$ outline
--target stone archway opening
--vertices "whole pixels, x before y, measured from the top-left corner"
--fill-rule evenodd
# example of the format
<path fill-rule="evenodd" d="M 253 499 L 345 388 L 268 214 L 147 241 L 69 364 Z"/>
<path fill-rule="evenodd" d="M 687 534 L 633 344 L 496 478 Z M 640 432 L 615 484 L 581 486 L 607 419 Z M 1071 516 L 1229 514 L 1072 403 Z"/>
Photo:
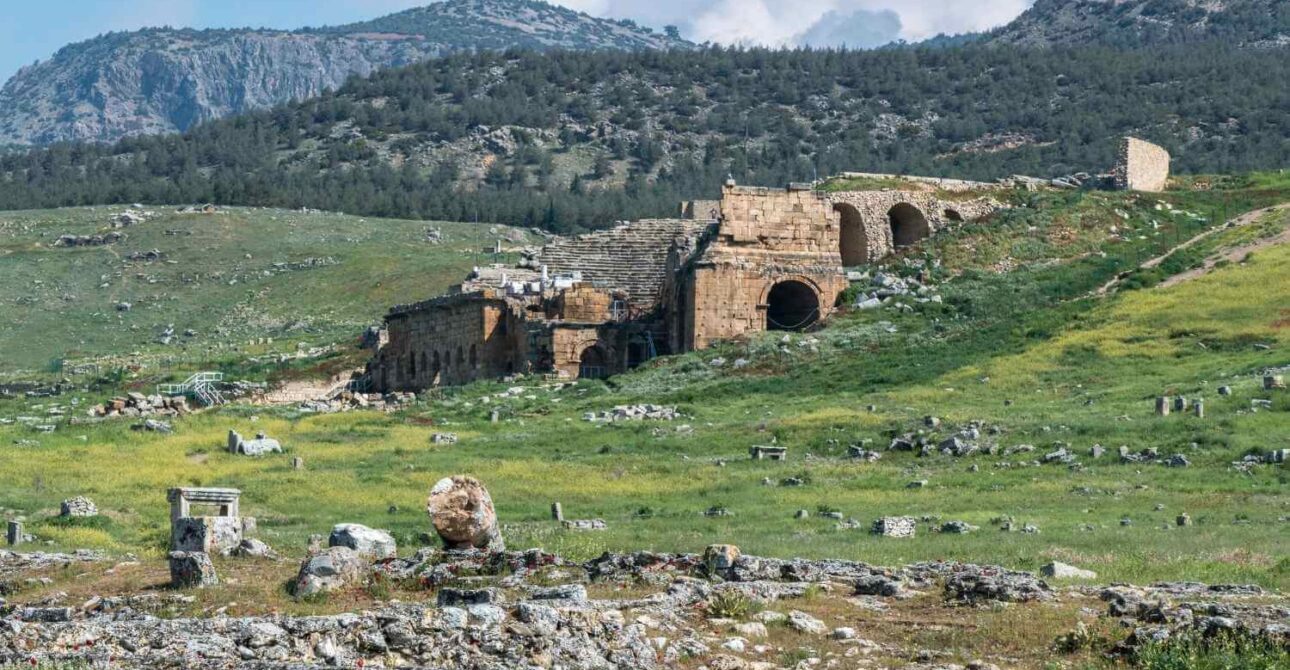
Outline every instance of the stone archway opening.
<path fill-rule="evenodd" d="M 943 213 L 946 220 L 953 222 L 963 222 L 964 218 L 960 212 L 952 208 L 946 208 Z"/>
<path fill-rule="evenodd" d="M 604 379 L 608 377 L 608 358 L 603 349 L 597 345 L 593 345 L 584 350 L 580 356 L 579 371 L 579 379 Z"/>
<path fill-rule="evenodd" d="M 821 315 L 819 297 L 813 288 L 801 281 L 789 280 L 776 284 L 770 291 L 767 301 L 767 329 L 774 331 L 803 331 L 818 322 Z"/>
<path fill-rule="evenodd" d="M 907 203 L 899 203 L 890 210 L 888 215 L 892 231 L 892 239 L 895 247 L 903 247 L 912 245 L 929 236 L 931 231 L 927 218 L 917 207 Z"/>
<path fill-rule="evenodd" d="M 834 210 L 840 214 L 840 250 L 843 267 L 852 267 L 868 263 L 868 242 L 860 212 L 855 206 L 844 203 L 834 205 Z"/>

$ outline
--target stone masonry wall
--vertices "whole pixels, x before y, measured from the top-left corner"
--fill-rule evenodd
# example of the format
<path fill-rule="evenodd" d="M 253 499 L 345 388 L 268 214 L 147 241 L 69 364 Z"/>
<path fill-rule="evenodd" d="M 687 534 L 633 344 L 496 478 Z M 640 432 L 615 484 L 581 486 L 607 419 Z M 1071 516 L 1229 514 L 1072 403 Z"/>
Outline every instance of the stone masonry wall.
<path fill-rule="evenodd" d="M 798 281 L 815 293 L 821 318 L 830 312 L 846 283 L 837 249 L 838 217 L 830 203 L 812 191 L 727 186 L 723 192 L 721 225 L 716 237 L 696 264 L 685 294 L 688 313 L 683 336 L 684 349 L 702 349 L 715 341 L 737 337 L 745 333 L 766 330 L 767 297 L 775 285 L 786 280 Z"/>
<path fill-rule="evenodd" d="M 987 198 L 968 200 L 947 200 L 940 198 L 934 193 L 895 191 L 830 192 L 824 196 L 832 206 L 839 221 L 838 239 L 834 246 L 840 248 L 842 236 L 853 222 L 858 223 L 862 232 L 860 236 L 864 262 L 872 262 L 893 253 L 898 248 L 895 232 L 903 226 L 907 227 L 910 238 L 918 239 L 929 236 L 955 222 L 980 218 L 998 209 L 998 204 Z M 925 230 L 918 230 L 920 225 L 925 225 Z M 844 263 L 851 266 L 858 263 Z"/>
<path fill-rule="evenodd" d="M 555 301 L 557 313 L 551 316 L 568 322 L 589 323 L 601 323 L 611 319 L 611 307 L 614 301 L 614 297 L 607 292 L 590 286 L 581 285 L 564 291 Z"/>
<path fill-rule="evenodd" d="M 1171 156 L 1164 148 L 1135 138 L 1125 137 L 1121 145 L 1120 152 L 1120 160 L 1113 173 L 1116 189 L 1149 192 L 1163 192 L 1166 188 L 1170 172 Z"/>
<path fill-rule="evenodd" d="M 998 204 L 988 198 L 944 200 L 934 191 L 883 191 L 826 193 L 807 190 L 727 186 L 723 192 L 721 224 L 716 236 L 695 264 L 679 296 L 684 305 L 680 335 L 680 349 L 705 349 L 710 343 L 768 329 L 768 299 L 775 285 L 795 281 L 814 292 L 821 320 L 831 313 L 840 294 L 848 286 L 843 267 L 871 262 L 891 253 L 898 247 L 925 238 L 952 222 L 980 218 L 998 209 Z"/>
<path fill-rule="evenodd" d="M 380 390 L 419 390 L 435 386 L 464 384 L 479 379 L 493 378 L 522 370 L 526 357 L 526 340 L 519 322 L 504 299 L 470 299 L 464 297 L 390 316 L 388 321 L 390 340 L 378 356 L 374 377 Z"/>

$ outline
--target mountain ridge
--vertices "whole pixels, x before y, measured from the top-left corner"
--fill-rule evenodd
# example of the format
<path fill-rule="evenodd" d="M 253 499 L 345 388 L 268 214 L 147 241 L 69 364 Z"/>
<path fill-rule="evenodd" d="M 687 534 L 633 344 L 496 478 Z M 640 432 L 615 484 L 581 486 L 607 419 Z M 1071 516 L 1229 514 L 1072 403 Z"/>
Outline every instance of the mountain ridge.
<path fill-rule="evenodd" d="M 1013 21 L 984 35 L 983 40 L 989 43 L 1022 46 L 1043 46 L 1085 44 L 1125 47 L 1136 47 L 1157 44 L 1220 40 L 1247 47 L 1282 46 L 1290 43 L 1290 4 L 1279 0 L 1039 0 Z"/>
<path fill-rule="evenodd" d="M 24 67 L 0 88 L 0 145 L 44 145 L 66 141 L 110 142 L 131 136 L 183 132 L 205 121 L 312 97 L 342 85 L 350 76 L 367 76 L 380 68 L 401 66 L 460 51 L 517 47 L 529 49 L 656 49 L 693 47 L 673 31 L 659 34 L 630 22 L 601 19 L 536 0 L 450 0 L 359 23 L 303 30 L 154 28 L 107 34 L 63 47 L 46 61 Z"/>

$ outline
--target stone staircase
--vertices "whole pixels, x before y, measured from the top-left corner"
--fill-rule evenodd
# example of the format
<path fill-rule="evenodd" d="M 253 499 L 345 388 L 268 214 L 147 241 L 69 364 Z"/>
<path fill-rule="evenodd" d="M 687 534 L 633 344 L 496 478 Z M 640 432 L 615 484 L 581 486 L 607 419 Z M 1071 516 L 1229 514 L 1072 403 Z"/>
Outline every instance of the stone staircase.
<path fill-rule="evenodd" d="M 600 288 L 625 290 L 633 304 L 648 304 L 656 301 L 667 275 L 667 259 L 674 240 L 680 237 L 697 238 L 712 222 L 693 220 L 668 219 L 639 221 L 575 237 L 556 240 L 542 249 L 537 262 L 547 266 L 552 275 L 580 271 L 584 281 Z"/>

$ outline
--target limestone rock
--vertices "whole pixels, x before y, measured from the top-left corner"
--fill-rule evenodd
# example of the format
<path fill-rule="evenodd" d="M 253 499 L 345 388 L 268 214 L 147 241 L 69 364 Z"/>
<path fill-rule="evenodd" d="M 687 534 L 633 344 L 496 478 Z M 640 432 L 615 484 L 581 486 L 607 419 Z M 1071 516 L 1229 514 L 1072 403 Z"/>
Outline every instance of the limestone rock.
<path fill-rule="evenodd" d="M 265 433 L 258 433 L 254 440 L 243 440 L 241 436 L 234 431 L 230 431 L 228 437 L 229 449 L 231 453 L 252 456 L 261 456 L 271 453 L 282 453 L 282 447 L 278 441 L 267 437 Z"/>
<path fill-rule="evenodd" d="M 1081 569 L 1071 565 L 1054 561 L 1043 566 L 1040 570 L 1041 575 L 1051 578 L 1060 579 L 1080 579 L 1091 580 L 1097 578 L 1097 574 L 1093 571 Z"/>
<path fill-rule="evenodd" d="M 395 541 L 388 531 L 369 528 L 360 524 L 344 523 L 334 526 L 329 536 L 328 543 L 329 547 L 348 547 L 360 555 L 378 560 L 397 556 L 397 549 Z"/>
<path fill-rule="evenodd" d="M 293 594 L 297 597 L 304 597 L 337 590 L 361 582 L 366 576 L 369 569 L 369 563 L 351 548 L 340 546 L 333 546 L 303 561 L 299 572 L 294 582 Z"/>
<path fill-rule="evenodd" d="M 202 588 L 219 585 L 219 580 L 209 555 L 204 552 L 195 552 L 177 551 L 169 553 L 169 566 L 171 577 L 171 584 L 176 588 Z"/>
<path fill-rule="evenodd" d="M 436 531 L 449 549 L 468 549 L 475 548 L 501 551 L 504 547 L 493 503 L 487 489 L 476 479 L 463 476 L 455 476 L 442 479 L 433 487 L 427 502 L 427 510 Z"/>
<path fill-rule="evenodd" d="M 734 568 L 741 554 L 740 549 L 734 545 L 724 544 L 708 545 L 705 550 L 703 558 L 705 568 L 710 575 L 724 575 Z"/>
<path fill-rule="evenodd" d="M 250 538 L 242 540 L 238 546 L 226 551 L 226 553 L 231 556 L 254 558 L 266 558 L 275 560 L 279 558 L 274 550 L 266 543 L 257 539 Z"/>
<path fill-rule="evenodd" d="M 1051 599 L 1052 593 L 1049 587 L 1029 573 L 1011 571 L 996 567 L 980 566 L 967 566 L 966 568 L 949 576 L 945 586 L 946 595 L 949 599 L 972 604 L 987 601 L 1016 602 L 1026 602 Z"/>
<path fill-rule="evenodd" d="M 787 625 L 791 628 L 800 632 L 817 635 L 822 635 L 826 633 L 828 629 L 824 622 L 801 611 L 793 610 L 788 613 L 787 621 Z"/>

